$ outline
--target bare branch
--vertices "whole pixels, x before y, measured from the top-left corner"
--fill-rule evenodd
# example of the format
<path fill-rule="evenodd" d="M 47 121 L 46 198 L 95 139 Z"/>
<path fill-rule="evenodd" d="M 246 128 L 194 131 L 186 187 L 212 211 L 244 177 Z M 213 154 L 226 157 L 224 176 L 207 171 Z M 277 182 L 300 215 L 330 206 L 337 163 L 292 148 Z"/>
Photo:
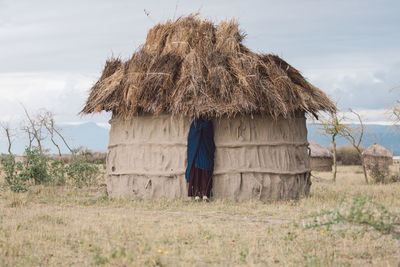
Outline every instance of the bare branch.
<path fill-rule="evenodd" d="M 0 126 L 4 133 L 7 139 L 8 145 L 8 152 L 11 156 L 12 152 L 11 151 L 13 140 L 14 142 L 15 133 L 12 133 L 15 131 L 10 127 L 9 123 L 5 122 L 0 122 Z"/>
<path fill-rule="evenodd" d="M 64 137 L 61 133 L 61 130 L 56 128 L 54 128 L 55 133 L 61 138 L 65 145 L 71 153 L 73 155 L 74 155 L 74 151 L 69 145 Z"/>
<path fill-rule="evenodd" d="M 29 149 L 32 149 L 32 144 L 34 140 L 34 138 L 30 128 L 28 125 L 23 125 L 21 128 L 21 130 L 27 134 L 28 136 L 29 145 Z"/>
<path fill-rule="evenodd" d="M 59 156 L 61 157 L 61 151 L 59 146 L 56 142 L 54 138 L 55 126 L 54 114 L 49 111 L 45 110 L 44 109 L 42 113 L 39 113 L 38 118 L 40 122 L 46 129 L 50 136 L 50 139 L 54 146 L 57 148 Z"/>
<path fill-rule="evenodd" d="M 355 111 L 351 109 L 350 108 L 350 112 L 356 116 L 358 118 L 359 122 L 359 126 L 357 127 L 351 127 L 347 125 L 341 128 L 339 134 L 347 140 L 349 141 L 349 142 L 357 152 L 362 164 L 363 172 L 366 183 L 368 184 L 368 179 L 366 170 L 362 155 L 361 145 L 365 131 L 365 126 L 361 117 L 360 114 Z"/>
<path fill-rule="evenodd" d="M 30 141 L 32 137 L 32 141 L 36 140 L 38 148 L 41 154 L 43 154 L 42 141 L 47 137 L 43 135 L 43 125 L 38 117 L 37 119 L 31 117 L 25 106 L 21 104 L 24 110 L 26 117 L 28 121 L 26 125 L 25 124 L 23 128 L 28 134 L 29 139 Z M 30 142 L 30 147 L 31 145 L 31 141 Z"/>

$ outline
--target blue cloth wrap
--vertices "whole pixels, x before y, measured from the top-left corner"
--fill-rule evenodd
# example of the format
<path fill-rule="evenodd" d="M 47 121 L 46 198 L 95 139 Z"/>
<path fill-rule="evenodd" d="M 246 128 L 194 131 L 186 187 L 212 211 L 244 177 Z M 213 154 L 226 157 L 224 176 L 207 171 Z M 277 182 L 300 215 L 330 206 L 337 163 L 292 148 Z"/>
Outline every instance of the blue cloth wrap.
<path fill-rule="evenodd" d="M 191 124 L 189 133 L 188 138 L 187 153 L 187 157 L 188 163 L 185 175 L 188 183 L 190 179 L 190 172 L 194 163 L 197 168 L 213 171 L 214 165 L 214 155 L 215 151 L 214 134 L 212 121 L 199 119 L 195 119 Z"/>

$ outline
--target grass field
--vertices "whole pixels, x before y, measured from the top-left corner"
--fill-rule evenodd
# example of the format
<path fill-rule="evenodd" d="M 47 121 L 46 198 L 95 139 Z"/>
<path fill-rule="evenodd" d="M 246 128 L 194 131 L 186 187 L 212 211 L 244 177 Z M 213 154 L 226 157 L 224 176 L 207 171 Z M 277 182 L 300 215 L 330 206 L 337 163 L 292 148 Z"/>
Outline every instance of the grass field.
<path fill-rule="evenodd" d="M 89 265 L 146 266 L 274 266 L 396 266 L 400 251 L 399 234 L 395 231 L 384 232 L 367 225 L 354 222 L 341 223 L 330 226 L 305 227 L 319 218 L 316 214 L 326 210 L 339 208 L 343 199 L 351 200 L 353 196 L 364 195 L 369 197 L 368 201 L 383 204 L 391 213 L 400 214 L 400 183 L 381 185 L 365 185 L 360 167 L 340 166 L 337 184 L 313 182 L 310 197 L 295 201 L 285 201 L 265 204 L 257 202 L 239 203 L 216 201 L 209 203 L 198 203 L 175 200 L 146 201 L 140 200 L 113 200 L 107 198 L 104 187 L 76 189 L 67 187 L 33 187 L 26 193 L 13 193 L 3 186 L 0 192 L 0 266 L 55 265 L 68 265 L 85 266 Z M 329 178 L 330 173 L 315 173 L 318 177 Z"/>

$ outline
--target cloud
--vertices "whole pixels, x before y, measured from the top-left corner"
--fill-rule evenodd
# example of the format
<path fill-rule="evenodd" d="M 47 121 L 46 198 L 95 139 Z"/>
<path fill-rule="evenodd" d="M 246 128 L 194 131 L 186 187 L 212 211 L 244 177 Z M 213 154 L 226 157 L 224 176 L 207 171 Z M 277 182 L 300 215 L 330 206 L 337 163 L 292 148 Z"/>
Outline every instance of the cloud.
<path fill-rule="evenodd" d="M 368 124 L 390 125 L 393 125 L 393 122 L 389 120 L 390 118 L 389 110 L 387 109 L 357 109 L 353 110 L 359 114 L 361 118 L 363 123 Z M 350 111 L 346 111 L 341 113 L 345 118 L 345 122 L 348 123 L 354 123 L 358 125 L 359 121 L 356 115 Z"/>
<path fill-rule="evenodd" d="M 316 69 L 308 70 L 306 74 L 311 82 L 332 96 L 334 100 L 338 102 L 340 109 L 345 110 L 350 108 L 357 109 L 385 109 L 389 108 L 395 104 L 395 100 L 400 96 L 394 91 L 390 89 L 400 85 L 400 61 L 387 66 L 380 66 L 380 63 L 373 66 L 369 66 L 358 68 L 349 66 L 335 69 Z M 359 65 L 363 65 L 362 60 Z"/>
<path fill-rule="evenodd" d="M 59 121 L 77 121 L 82 119 L 76 116 L 88 95 L 88 89 L 99 76 L 106 58 L 113 55 L 129 58 L 134 50 L 144 42 L 147 31 L 157 22 L 172 18 L 178 3 L 176 17 L 201 10 L 202 16 L 218 21 L 225 18 L 236 17 L 248 35 L 245 44 L 256 51 L 278 54 L 303 73 L 313 83 L 340 101 L 339 105 L 344 111 L 349 107 L 368 110 L 381 110 L 392 104 L 393 98 L 388 92 L 390 88 L 399 85 L 400 69 L 400 32 L 396 29 L 400 23 L 399 13 L 400 1 L 387 1 L 385 5 L 373 0 L 343 1 L 292 0 L 284 1 L 273 0 L 265 1 L 230 1 L 226 0 L 210 1 L 193 0 L 189 1 L 164 0 L 152 1 L 124 1 L 88 0 L 52 1 L 48 0 L 28 1 L 0 0 L 0 94 L 0 119 L 12 120 L 22 115 L 19 100 L 33 110 L 43 107 L 55 111 Z M 83 119 L 105 122 L 110 115 L 99 115 Z M 143 9 L 150 10 L 150 18 L 144 14 Z"/>
<path fill-rule="evenodd" d="M 0 99 L 0 120 L 7 121 L 20 121 L 24 116 L 21 104 L 23 104 L 30 112 L 34 113 L 39 109 L 44 108 L 55 113 L 56 121 L 60 122 L 74 120 L 80 120 L 78 114 L 82 108 L 88 95 L 89 89 L 95 80 L 95 75 L 76 73 L 42 73 L 6 73 L 0 74 L 0 94 L 3 96 Z M 95 117 L 95 120 L 103 121 L 108 119 L 109 115 L 103 115 Z"/>
<path fill-rule="evenodd" d="M 393 125 L 393 121 L 391 118 L 390 110 L 386 109 L 352 109 L 360 115 L 363 123 L 367 125 L 369 124 L 376 125 Z M 343 110 L 338 113 L 338 118 L 343 118 L 342 123 L 351 124 L 359 124 L 359 120 L 357 116 L 349 110 Z M 311 123 L 317 122 L 314 117 L 308 116 L 308 122 Z M 329 114 L 321 113 L 319 116 L 326 120 Z"/>
<path fill-rule="evenodd" d="M 147 31 L 156 22 L 165 20 L 174 16 L 177 0 L 161 1 L 79 1 L 75 0 L 65 1 L 8 1 L 7 15 L 9 23 L 0 29 L 0 50 L 8 52 L 0 54 L 0 61 L 6 60 L 9 64 L 0 66 L 0 71 L 68 71 L 74 70 L 92 71 L 100 68 L 105 58 L 113 52 L 127 58 L 145 39 Z M 250 6 L 246 1 L 225 1 L 208 2 L 200 1 L 182 1 L 178 3 L 177 16 L 201 10 L 203 16 L 216 20 L 232 17 L 238 17 L 242 27 L 248 34 L 246 44 L 251 48 L 259 51 L 276 53 L 301 66 L 306 66 L 309 60 L 317 59 L 335 53 L 367 51 L 372 52 L 395 46 L 393 42 L 400 38 L 396 27 L 400 22 L 395 11 L 399 4 L 378 5 L 375 1 L 337 1 L 333 2 L 319 1 L 252 1 Z M 150 19 L 144 14 L 143 9 L 150 10 Z"/>

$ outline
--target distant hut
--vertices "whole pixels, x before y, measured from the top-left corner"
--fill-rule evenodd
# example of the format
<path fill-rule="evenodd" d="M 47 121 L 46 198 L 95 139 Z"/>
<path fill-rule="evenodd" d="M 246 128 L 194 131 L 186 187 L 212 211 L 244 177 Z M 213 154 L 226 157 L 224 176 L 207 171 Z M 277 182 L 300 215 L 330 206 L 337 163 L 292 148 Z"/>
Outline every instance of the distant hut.
<path fill-rule="evenodd" d="M 242 44 L 245 35 L 239 30 L 236 21 L 223 21 L 218 25 L 191 15 L 154 26 L 148 33 L 145 44 L 136 51 L 130 59 L 125 62 L 115 58 L 107 61 L 101 77 L 93 87 L 82 113 L 86 114 L 99 112 L 103 110 L 112 112 L 111 126 L 107 160 L 107 189 L 111 197 L 179 198 L 188 196 L 185 178 L 187 140 L 190 124 L 194 118 L 205 117 L 213 120 L 216 150 L 213 180 L 213 198 L 240 201 L 255 199 L 265 201 L 283 199 L 294 199 L 308 194 L 310 187 L 310 170 L 305 113 L 315 114 L 322 110 L 332 112 L 337 109 L 324 92 L 307 82 L 296 69 L 277 56 L 252 52 Z"/>
<path fill-rule="evenodd" d="M 330 152 L 328 148 L 324 147 L 313 141 L 309 141 L 309 147 L 311 152 L 310 154 L 310 158 L 311 170 L 316 171 L 328 172 L 332 171 L 333 160 L 333 156 L 331 152 Z"/>
<path fill-rule="evenodd" d="M 393 154 L 389 152 L 386 148 L 379 144 L 374 144 L 365 149 L 362 154 L 363 160 L 363 162 L 366 168 L 370 170 L 374 168 L 378 168 L 378 170 L 382 170 L 387 168 L 391 165 L 393 164 Z"/>

